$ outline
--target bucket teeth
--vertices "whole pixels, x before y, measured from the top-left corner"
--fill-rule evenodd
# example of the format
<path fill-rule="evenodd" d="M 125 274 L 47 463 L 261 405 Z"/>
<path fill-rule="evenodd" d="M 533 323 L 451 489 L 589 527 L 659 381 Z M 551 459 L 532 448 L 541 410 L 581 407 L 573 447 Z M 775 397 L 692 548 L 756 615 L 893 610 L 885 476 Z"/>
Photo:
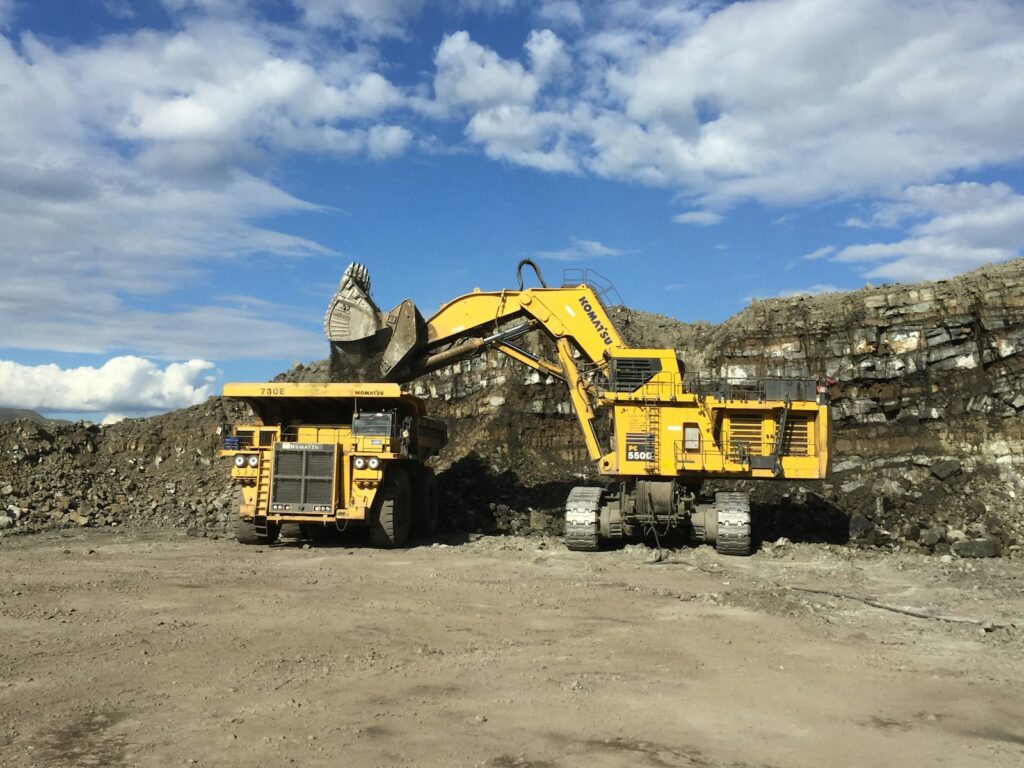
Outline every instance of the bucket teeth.
<path fill-rule="evenodd" d="M 356 341 L 374 336 L 383 327 L 384 323 L 380 310 L 370 297 L 370 278 L 367 268 L 361 263 L 353 262 L 348 265 L 339 283 L 338 289 L 328 305 L 324 320 L 324 333 L 331 342 L 343 342 Z"/>

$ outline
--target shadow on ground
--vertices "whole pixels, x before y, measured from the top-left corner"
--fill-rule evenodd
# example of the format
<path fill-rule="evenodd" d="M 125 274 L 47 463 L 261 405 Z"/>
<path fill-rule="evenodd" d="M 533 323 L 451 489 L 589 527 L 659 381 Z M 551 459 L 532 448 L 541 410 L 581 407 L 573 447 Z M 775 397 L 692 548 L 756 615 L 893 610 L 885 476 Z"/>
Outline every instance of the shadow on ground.
<path fill-rule="evenodd" d="M 498 472 L 485 460 L 476 454 L 469 454 L 438 474 L 440 517 L 438 536 L 430 540 L 410 540 L 408 547 L 428 545 L 437 542 L 453 545 L 466 543 L 481 535 L 562 535 L 564 528 L 564 503 L 574 485 L 587 484 L 587 480 L 553 481 L 530 484 L 522 481 L 517 473 L 510 470 Z M 783 538 L 795 542 L 844 544 L 849 541 L 849 517 L 833 505 L 815 494 L 807 494 L 795 500 L 785 496 L 752 504 L 753 534 L 756 546 Z M 279 546 L 371 547 L 365 528 L 354 528 L 341 535 L 326 531 L 300 530 L 298 526 L 285 526 Z M 689 544 L 689 530 L 682 527 L 670 532 L 649 532 L 642 538 L 649 546 L 684 547 Z"/>

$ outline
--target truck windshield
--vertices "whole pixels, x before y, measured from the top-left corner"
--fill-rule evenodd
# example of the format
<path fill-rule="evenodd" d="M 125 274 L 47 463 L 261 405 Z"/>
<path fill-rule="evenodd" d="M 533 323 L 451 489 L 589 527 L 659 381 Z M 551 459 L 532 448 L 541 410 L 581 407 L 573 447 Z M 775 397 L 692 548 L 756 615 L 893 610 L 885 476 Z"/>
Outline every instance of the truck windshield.
<path fill-rule="evenodd" d="M 352 430 L 354 436 L 366 436 L 370 435 L 381 436 L 390 436 L 392 431 L 393 414 L 389 413 L 357 413 L 353 415 Z"/>

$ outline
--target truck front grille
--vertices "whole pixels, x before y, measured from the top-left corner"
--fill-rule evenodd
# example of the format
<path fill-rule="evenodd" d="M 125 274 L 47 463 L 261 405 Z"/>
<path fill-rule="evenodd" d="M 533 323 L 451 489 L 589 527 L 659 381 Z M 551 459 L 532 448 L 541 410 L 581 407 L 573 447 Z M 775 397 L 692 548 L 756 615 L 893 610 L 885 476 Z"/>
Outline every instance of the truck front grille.
<path fill-rule="evenodd" d="M 295 443 L 277 443 L 274 447 L 274 466 L 272 492 L 272 504 L 290 504 L 290 511 L 305 511 L 306 505 L 333 505 L 333 482 L 336 446 L 329 444 Z"/>

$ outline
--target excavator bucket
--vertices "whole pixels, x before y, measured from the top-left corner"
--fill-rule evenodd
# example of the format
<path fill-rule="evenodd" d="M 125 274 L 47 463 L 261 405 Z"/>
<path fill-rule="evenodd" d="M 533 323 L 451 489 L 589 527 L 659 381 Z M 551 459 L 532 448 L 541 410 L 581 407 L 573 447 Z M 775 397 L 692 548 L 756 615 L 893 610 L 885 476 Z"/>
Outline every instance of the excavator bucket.
<path fill-rule="evenodd" d="M 383 319 L 379 309 L 370 297 L 370 277 L 365 265 L 354 262 L 348 265 L 339 284 L 338 289 L 328 305 L 324 320 L 324 329 L 326 337 L 332 342 L 354 342 L 372 337 L 383 328 Z"/>
<path fill-rule="evenodd" d="M 331 347 L 330 377 L 332 381 L 376 381 L 397 380 L 407 373 L 402 365 L 425 340 L 425 323 L 412 301 L 407 299 L 386 314 L 382 313 L 370 296 L 370 277 L 365 265 L 352 262 L 345 271 L 337 291 L 330 301 L 324 320 L 324 330 Z"/>
<path fill-rule="evenodd" d="M 380 367 L 381 374 L 387 379 L 398 379 L 404 372 L 404 364 L 411 354 L 425 342 L 426 333 L 424 320 L 412 301 L 406 299 L 385 316 L 385 326 L 390 329 L 390 338 L 384 351 Z"/>

